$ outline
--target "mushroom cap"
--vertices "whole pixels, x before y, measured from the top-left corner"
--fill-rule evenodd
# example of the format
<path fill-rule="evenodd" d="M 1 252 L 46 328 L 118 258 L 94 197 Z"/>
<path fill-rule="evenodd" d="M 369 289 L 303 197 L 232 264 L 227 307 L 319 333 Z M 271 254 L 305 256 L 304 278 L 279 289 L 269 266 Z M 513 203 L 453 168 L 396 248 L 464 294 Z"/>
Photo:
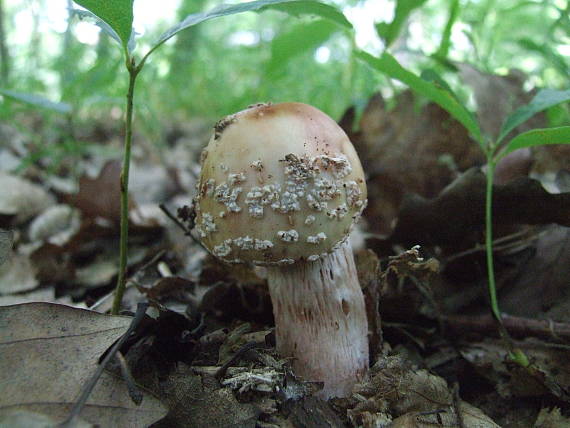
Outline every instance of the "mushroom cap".
<path fill-rule="evenodd" d="M 196 229 L 203 244 L 215 256 L 229 263 L 249 262 L 260 265 L 282 265 L 304 260 L 313 261 L 337 248 L 347 237 L 366 205 L 367 190 L 361 163 L 348 137 L 336 122 L 318 109 L 302 103 L 282 103 L 278 104 L 259 104 L 224 118 L 215 125 L 214 134 L 202 154 L 202 170 L 195 199 Z"/>

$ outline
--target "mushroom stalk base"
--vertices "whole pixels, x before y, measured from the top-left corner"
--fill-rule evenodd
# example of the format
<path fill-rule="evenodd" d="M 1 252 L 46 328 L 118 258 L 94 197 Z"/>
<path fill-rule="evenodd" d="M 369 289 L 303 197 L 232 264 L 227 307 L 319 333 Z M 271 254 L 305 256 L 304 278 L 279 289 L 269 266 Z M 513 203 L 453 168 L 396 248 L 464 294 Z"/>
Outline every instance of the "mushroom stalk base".
<path fill-rule="evenodd" d="M 348 240 L 337 249 L 327 256 L 314 262 L 298 263 L 289 266 L 268 268 L 268 281 L 275 319 L 277 348 L 283 357 L 293 357 L 293 371 L 304 380 L 324 383 L 324 387 L 318 394 L 321 398 L 342 397 L 349 395 L 355 383 L 363 378 L 368 368 L 369 360 L 367 333 L 368 329 L 364 300 L 358 279 L 351 246 Z"/>

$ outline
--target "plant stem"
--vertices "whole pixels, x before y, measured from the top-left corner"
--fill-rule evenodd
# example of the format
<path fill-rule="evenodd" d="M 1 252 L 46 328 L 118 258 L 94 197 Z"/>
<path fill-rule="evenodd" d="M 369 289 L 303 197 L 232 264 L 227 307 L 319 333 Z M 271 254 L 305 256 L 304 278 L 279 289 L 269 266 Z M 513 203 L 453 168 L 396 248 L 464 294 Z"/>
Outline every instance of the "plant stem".
<path fill-rule="evenodd" d="M 494 316 L 498 321 L 501 317 L 496 294 L 496 287 L 494 271 L 493 245 L 492 216 L 493 181 L 494 170 L 494 166 L 492 159 L 489 159 L 487 163 L 486 186 L 485 220 L 485 239 L 486 255 L 488 279 L 488 284 L 490 297 L 491 309 Z"/>
<path fill-rule="evenodd" d="M 514 349 L 514 345 L 511 338 L 503 324 L 497 297 L 494 267 L 493 244 L 493 221 L 492 212 L 493 208 L 492 204 L 493 198 L 493 183 L 495 164 L 493 157 L 494 150 L 491 148 L 487 156 L 486 192 L 485 215 L 485 243 L 489 293 L 492 313 L 497 323 L 498 330 L 500 335 L 505 342 L 510 353 L 513 354 Z"/>
<path fill-rule="evenodd" d="M 133 102 L 136 78 L 141 68 L 135 66 L 134 59 L 128 57 L 127 62 L 127 68 L 129 72 L 129 85 L 127 95 L 127 100 L 126 119 L 124 149 L 123 164 L 120 179 L 121 205 L 120 224 L 120 242 L 119 269 L 113 304 L 111 313 L 115 315 L 119 313 L 122 299 L 125 290 L 127 263 L 128 237 L 128 214 L 129 202 L 128 195 L 129 173 L 131 152 L 132 132 Z"/>

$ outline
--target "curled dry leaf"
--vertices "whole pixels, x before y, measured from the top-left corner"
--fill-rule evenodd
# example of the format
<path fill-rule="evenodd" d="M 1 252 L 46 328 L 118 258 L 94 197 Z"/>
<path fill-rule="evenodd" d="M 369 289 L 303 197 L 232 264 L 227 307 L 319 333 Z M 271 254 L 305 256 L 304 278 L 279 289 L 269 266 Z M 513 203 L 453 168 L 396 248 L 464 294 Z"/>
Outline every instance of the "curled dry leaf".
<path fill-rule="evenodd" d="M 522 71 L 515 69 L 509 70 L 508 74 L 504 76 L 486 73 L 466 63 L 459 63 L 458 66 L 462 80 L 473 89 L 475 100 L 477 104 L 477 115 L 482 128 L 485 133 L 494 137 L 498 136 L 502 125 L 505 118 L 519 107 L 529 103 L 535 94 L 524 90 L 524 85 L 528 77 Z M 543 128 L 547 126 L 545 114 L 538 114 L 516 128 L 512 135 L 524 132 L 534 128 Z"/>
<path fill-rule="evenodd" d="M 561 414 L 560 408 L 555 407 L 550 409 L 546 408 L 542 408 L 535 422 L 534 428 L 551 428 L 570 427 L 570 418 L 566 417 Z"/>
<path fill-rule="evenodd" d="M 29 230 L 29 237 L 31 241 L 35 241 L 39 240 L 58 245 L 62 245 L 66 243 L 72 235 L 78 231 L 80 224 L 79 212 L 68 205 L 62 204 L 58 204 L 48 208 L 41 214 L 34 219 L 30 225 Z"/>
<path fill-rule="evenodd" d="M 41 414 L 24 410 L 14 410 L 0 415 L 0 427 L 13 428 L 58 428 L 58 421 L 46 415 Z M 73 428 L 94 428 L 94 425 L 78 418 L 73 421 Z"/>
<path fill-rule="evenodd" d="M 28 304 L 0 307 L 0 383 L 4 391 L 0 396 L 0 417 L 15 409 L 40 413 L 61 421 L 65 418 L 77 398 L 82 387 L 96 369 L 99 358 L 127 329 L 131 319 L 127 317 L 109 316 L 86 310 L 48 303 Z M 81 414 L 86 421 L 103 426 L 123 427 L 146 426 L 164 416 L 165 412 L 160 402 L 148 393 L 144 397 L 142 405 L 138 407 L 130 400 L 125 382 L 105 372 L 91 394 Z"/>
<path fill-rule="evenodd" d="M 11 175 L 0 172 L 0 189 L 3 189 L 0 193 L 0 215 L 5 216 L 13 217 L 12 224 L 16 225 L 21 224 L 33 217 L 55 203 L 54 199 L 48 192 L 38 185 L 34 184 L 23 178 L 13 175 Z"/>
<path fill-rule="evenodd" d="M 570 267 L 570 228 L 552 225 L 542 231 L 533 244 L 534 250 L 534 256 L 520 266 L 513 281 L 513 286 L 501 293 L 501 307 L 507 313 L 520 316 L 535 317 L 542 312 L 549 311 L 548 316 L 560 321 L 570 321 L 568 290 Z"/>
<path fill-rule="evenodd" d="M 471 241 L 478 242 L 480 232 L 484 225 L 485 191 L 485 175 L 474 167 L 463 174 L 433 199 L 426 199 L 417 195 L 410 196 L 403 202 L 398 218 L 398 222 L 390 239 L 394 242 L 428 245 L 452 245 Z M 501 186 L 494 186 L 493 209 L 493 218 L 496 224 L 502 225 L 525 224 L 544 224 L 555 223 L 565 226 L 570 226 L 570 193 L 549 194 L 538 181 L 526 178 L 522 178 Z"/>
<path fill-rule="evenodd" d="M 0 295 L 13 294 L 32 290 L 38 286 L 39 282 L 36 277 L 36 269 L 27 255 L 15 253 L 3 264 L 0 267 Z"/>
<path fill-rule="evenodd" d="M 483 159 L 479 147 L 470 138 L 464 127 L 450 117 L 448 113 L 432 102 L 419 107 L 421 102 L 409 91 L 405 91 L 394 98 L 395 108 L 389 108 L 379 93 L 371 98 L 362 116 L 357 133 L 351 132 L 352 124 L 346 116 L 342 123 L 360 156 L 367 175 L 368 189 L 368 207 L 364 214 L 365 218 L 374 219 L 369 223 L 374 233 L 387 234 L 392 230 L 392 222 L 396 218 L 400 204 L 407 193 L 415 193 L 428 198 L 434 197 L 446 186 L 450 183 L 458 172 L 482 163 Z"/>
<path fill-rule="evenodd" d="M 8 230 L 0 229 L 0 267 L 10 256 L 12 251 L 13 239 L 13 232 Z"/>
<path fill-rule="evenodd" d="M 565 386 L 570 384 L 570 370 L 567 363 L 568 359 L 568 351 L 548 344 L 529 340 L 516 343 L 516 347 L 522 350 L 532 363 L 529 367 L 523 367 L 517 364 L 509 363 L 503 343 L 497 340 L 488 340 L 484 342 L 463 345 L 460 350 L 462 356 L 474 366 L 481 375 L 497 384 L 497 391 L 504 397 L 537 397 L 550 395 L 570 404 L 570 393 Z"/>
<path fill-rule="evenodd" d="M 360 401 L 349 413 L 351 419 L 361 423 L 365 420 L 375 421 L 374 415 L 383 420 L 396 417 L 393 422 L 395 427 L 410 427 L 447 426 L 456 426 L 458 419 L 453 395 L 444 379 L 425 370 L 415 370 L 405 366 L 399 357 L 382 357 L 371 370 L 369 380 L 357 385 L 354 392 L 365 399 Z M 478 409 L 466 403 L 459 401 L 461 415 L 467 427 L 494 428 L 499 427 L 494 422 Z"/>
<path fill-rule="evenodd" d="M 443 427 L 455 427 L 459 426 L 457 412 L 460 412 L 464 427 L 473 428 L 501 428 L 479 409 L 465 402 L 461 401 L 457 407 L 459 409 L 451 408 L 438 409 L 428 412 L 413 412 L 407 413 L 393 420 L 389 428 L 422 428 Z"/>
<path fill-rule="evenodd" d="M 215 427 L 235 427 L 254 428 L 260 412 L 252 403 L 239 403 L 230 388 L 218 388 L 218 383 L 208 376 L 196 375 L 192 368 L 181 363 L 177 365 L 176 369 L 161 385 L 162 392 L 166 398 L 167 403 L 170 410 L 166 418 L 153 426 L 157 428 L 192 428 Z"/>
<path fill-rule="evenodd" d="M 81 177 L 79 181 L 79 192 L 74 195 L 68 195 L 66 199 L 68 203 L 79 209 L 85 217 L 94 218 L 101 217 L 110 221 L 115 224 L 118 224 L 120 219 L 120 180 L 121 166 L 120 162 L 114 161 L 110 161 L 105 164 L 97 177 L 93 179 L 86 176 Z"/>

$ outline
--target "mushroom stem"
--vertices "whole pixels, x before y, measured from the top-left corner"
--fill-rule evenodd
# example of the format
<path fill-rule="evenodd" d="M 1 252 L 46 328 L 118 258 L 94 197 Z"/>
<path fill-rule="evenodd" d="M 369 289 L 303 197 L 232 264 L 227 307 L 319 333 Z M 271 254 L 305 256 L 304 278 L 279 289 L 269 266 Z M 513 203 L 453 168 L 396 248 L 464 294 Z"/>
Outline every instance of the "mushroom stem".
<path fill-rule="evenodd" d="M 293 366 L 294 372 L 305 380 L 323 382 L 325 387 L 317 394 L 322 398 L 341 397 L 350 395 L 352 388 L 356 382 L 362 379 L 368 368 L 368 345 L 367 336 L 368 330 L 364 299 L 358 279 L 351 246 L 348 239 L 331 253 L 313 262 L 302 263 L 286 266 L 268 268 L 268 283 L 275 317 L 277 348 L 283 357 L 294 357 Z"/>

